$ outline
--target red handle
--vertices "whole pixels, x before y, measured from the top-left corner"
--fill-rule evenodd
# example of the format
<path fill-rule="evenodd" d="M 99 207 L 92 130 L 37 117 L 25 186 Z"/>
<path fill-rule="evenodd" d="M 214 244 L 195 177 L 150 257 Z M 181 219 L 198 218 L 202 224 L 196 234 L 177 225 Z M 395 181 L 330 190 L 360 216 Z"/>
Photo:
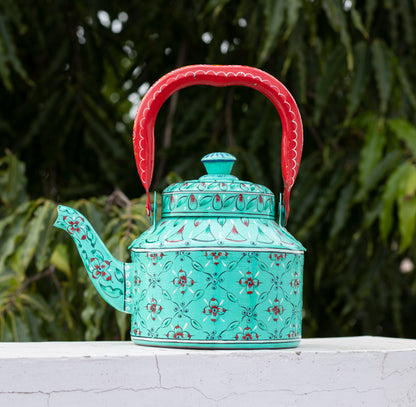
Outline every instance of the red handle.
<path fill-rule="evenodd" d="M 286 223 L 289 213 L 289 199 L 291 190 L 297 175 L 303 147 L 303 133 L 301 117 L 297 106 L 291 94 L 276 78 L 261 70 L 252 67 L 235 65 L 192 65 L 177 69 L 160 78 L 147 92 L 140 103 L 135 119 L 133 131 L 133 140 L 136 163 L 140 177 L 147 194 L 146 208 L 149 216 L 151 211 L 150 207 L 149 190 L 152 179 L 154 166 L 154 125 L 160 108 L 169 96 L 180 89 L 194 85 L 209 85 L 219 87 L 237 85 L 249 87 L 258 90 L 270 99 L 279 113 L 282 124 L 282 131 L 281 164 L 284 183 L 283 204 L 286 211 Z"/>

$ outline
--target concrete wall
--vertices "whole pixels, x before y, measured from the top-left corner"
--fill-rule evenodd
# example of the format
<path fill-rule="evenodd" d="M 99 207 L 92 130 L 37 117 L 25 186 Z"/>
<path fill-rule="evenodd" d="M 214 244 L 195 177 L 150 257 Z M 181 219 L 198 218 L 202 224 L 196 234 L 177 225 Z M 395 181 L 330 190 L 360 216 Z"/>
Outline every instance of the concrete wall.
<path fill-rule="evenodd" d="M 321 406 L 416 406 L 416 340 L 375 337 L 353 337 L 349 338 L 303 339 L 299 348 L 284 350 L 260 350 L 242 351 L 170 349 L 138 346 L 128 342 L 61 342 L 39 343 L 0 343 L 0 407 L 27 406 L 35 407 L 94 406 L 157 406 L 166 405 L 171 407 L 200 406 Z"/>

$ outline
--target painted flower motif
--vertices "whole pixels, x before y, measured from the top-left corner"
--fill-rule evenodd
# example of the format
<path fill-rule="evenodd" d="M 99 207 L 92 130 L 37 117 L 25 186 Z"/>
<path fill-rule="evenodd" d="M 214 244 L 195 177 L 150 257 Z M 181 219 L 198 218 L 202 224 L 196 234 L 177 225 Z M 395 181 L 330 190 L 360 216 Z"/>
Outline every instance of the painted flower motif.
<path fill-rule="evenodd" d="M 249 270 L 244 277 L 239 280 L 239 284 L 245 288 L 247 293 L 248 294 L 252 294 L 255 290 L 255 288 L 259 286 L 260 282 L 259 280 L 255 278 L 257 275 L 253 277 L 251 272 Z M 244 290 L 241 290 L 240 292 L 240 293 Z"/>
<path fill-rule="evenodd" d="M 249 341 L 254 339 L 258 339 L 258 334 L 251 329 L 250 327 L 246 327 L 242 332 L 243 333 L 236 334 L 236 339 L 239 340 L 244 340 Z"/>
<path fill-rule="evenodd" d="M 284 311 L 284 307 L 280 304 L 278 299 L 276 298 L 270 307 L 267 308 L 267 312 L 270 314 L 269 321 L 271 317 L 273 320 L 274 321 L 278 321 L 279 317 Z"/>
<path fill-rule="evenodd" d="M 181 294 L 184 294 L 187 289 L 189 289 L 189 291 L 193 292 L 189 287 L 193 286 L 194 282 L 194 280 L 189 277 L 185 271 L 181 269 L 180 271 L 179 269 L 179 273 L 178 277 L 174 278 L 173 283 L 175 285 L 179 286 Z"/>
<path fill-rule="evenodd" d="M 71 217 L 65 216 L 64 215 L 63 219 L 67 226 L 67 232 L 72 235 L 73 234 L 81 234 L 81 239 L 85 241 L 86 237 L 84 225 L 84 220 L 82 217 L 76 216 Z"/>
<path fill-rule="evenodd" d="M 191 337 L 191 335 L 189 333 L 189 332 L 182 330 L 185 329 L 186 325 L 182 328 L 178 325 L 176 325 L 173 330 L 172 330 L 167 333 L 167 337 L 173 339 L 190 339 Z"/>
<path fill-rule="evenodd" d="M 134 335 L 141 335 L 141 332 L 139 328 L 138 330 L 138 326 L 137 322 L 134 322 L 134 326 L 133 331 Z"/>
<path fill-rule="evenodd" d="M 162 259 L 163 257 L 163 253 L 149 253 L 148 252 L 147 257 L 150 257 L 153 265 L 156 265 L 158 261 Z"/>
<path fill-rule="evenodd" d="M 300 285 L 300 281 L 298 277 L 298 273 L 296 271 L 294 274 L 294 277 L 290 283 L 291 287 L 295 290 L 294 291 L 295 296 L 298 292 L 298 289 Z"/>
<path fill-rule="evenodd" d="M 210 316 L 211 321 L 215 322 L 217 319 L 217 317 L 223 315 L 226 311 L 226 309 L 221 306 L 222 302 L 220 303 L 214 298 L 212 298 L 207 306 L 204 308 L 203 313 L 209 316 Z"/>
<path fill-rule="evenodd" d="M 269 255 L 269 258 L 278 266 L 279 266 L 282 259 L 283 261 L 286 257 L 286 253 L 278 254 L 279 253 L 274 253 Z"/>
<path fill-rule="evenodd" d="M 221 251 L 217 252 L 205 252 L 205 256 L 208 258 L 211 257 L 214 265 L 218 265 L 221 257 L 227 257 L 228 255 L 229 254 L 225 251 Z"/>
<path fill-rule="evenodd" d="M 298 337 L 299 335 L 299 333 L 298 333 L 295 325 L 292 325 L 292 329 L 287 335 L 289 339 L 294 339 Z"/>
<path fill-rule="evenodd" d="M 156 299 L 152 298 L 150 303 L 147 304 L 146 308 L 150 315 L 153 321 L 155 320 L 157 315 L 160 314 L 160 313 L 162 309 L 161 305 L 158 303 Z"/>
<path fill-rule="evenodd" d="M 98 251 L 93 251 L 95 257 L 91 257 L 90 260 L 90 266 L 89 268 L 92 274 L 92 277 L 95 279 L 103 278 L 106 281 L 110 281 L 112 278 L 108 271 L 110 265 L 110 261 L 104 259 L 103 255 Z"/>

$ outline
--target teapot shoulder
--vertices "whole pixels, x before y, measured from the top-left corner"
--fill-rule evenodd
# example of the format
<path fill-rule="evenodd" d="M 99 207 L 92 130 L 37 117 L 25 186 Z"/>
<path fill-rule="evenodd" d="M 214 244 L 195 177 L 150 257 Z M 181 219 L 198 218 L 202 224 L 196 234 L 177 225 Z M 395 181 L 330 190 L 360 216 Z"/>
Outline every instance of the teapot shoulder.
<path fill-rule="evenodd" d="M 193 250 L 214 248 L 242 249 L 252 251 L 276 250 L 295 251 L 305 251 L 304 247 L 283 227 L 279 225 L 271 218 L 239 217 L 176 217 L 162 218 L 156 225 L 145 232 L 130 245 L 131 251 L 164 250 Z"/>

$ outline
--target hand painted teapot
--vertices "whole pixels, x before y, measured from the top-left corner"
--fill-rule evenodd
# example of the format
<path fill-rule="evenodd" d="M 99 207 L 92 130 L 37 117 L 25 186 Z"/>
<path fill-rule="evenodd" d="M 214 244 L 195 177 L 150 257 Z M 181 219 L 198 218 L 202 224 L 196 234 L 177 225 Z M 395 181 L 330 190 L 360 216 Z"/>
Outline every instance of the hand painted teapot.
<path fill-rule="evenodd" d="M 227 153 L 211 153 L 202 159 L 208 173 L 198 179 L 171 185 L 162 192 L 161 220 L 135 240 L 130 247 L 132 263 L 124 263 L 113 258 L 85 217 L 71 208 L 59 206 L 55 226 L 66 230 L 75 241 L 89 276 L 101 296 L 118 310 L 132 314 L 131 337 L 136 344 L 162 346 L 218 348 L 284 348 L 297 346 L 301 336 L 303 259 L 305 249 L 285 228 L 289 211 L 289 196 L 298 171 L 303 141 L 302 123 L 296 103 L 286 88 L 275 78 L 259 69 L 243 66 L 225 66 L 195 65 L 177 69 L 164 76 L 151 87 L 142 100 L 137 113 L 133 129 L 135 156 L 139 173 L 147 194 L 146 212 L 155 219 L 156 208 L 150 205 L 149 192 L 154 166 L 154 125 L 158 111 L 166 99 L 179 89 L 198 84 L 217 86 L 241 85 L 257 89 L 271 100 L 281 117 L 283 133 L 281 158 L 284 187 L 283 199 L 278 205 L 278 223 L 274 220 L 275 198 L 269 188 L 241 180 L 229 174 L 235 158 Z"/>

